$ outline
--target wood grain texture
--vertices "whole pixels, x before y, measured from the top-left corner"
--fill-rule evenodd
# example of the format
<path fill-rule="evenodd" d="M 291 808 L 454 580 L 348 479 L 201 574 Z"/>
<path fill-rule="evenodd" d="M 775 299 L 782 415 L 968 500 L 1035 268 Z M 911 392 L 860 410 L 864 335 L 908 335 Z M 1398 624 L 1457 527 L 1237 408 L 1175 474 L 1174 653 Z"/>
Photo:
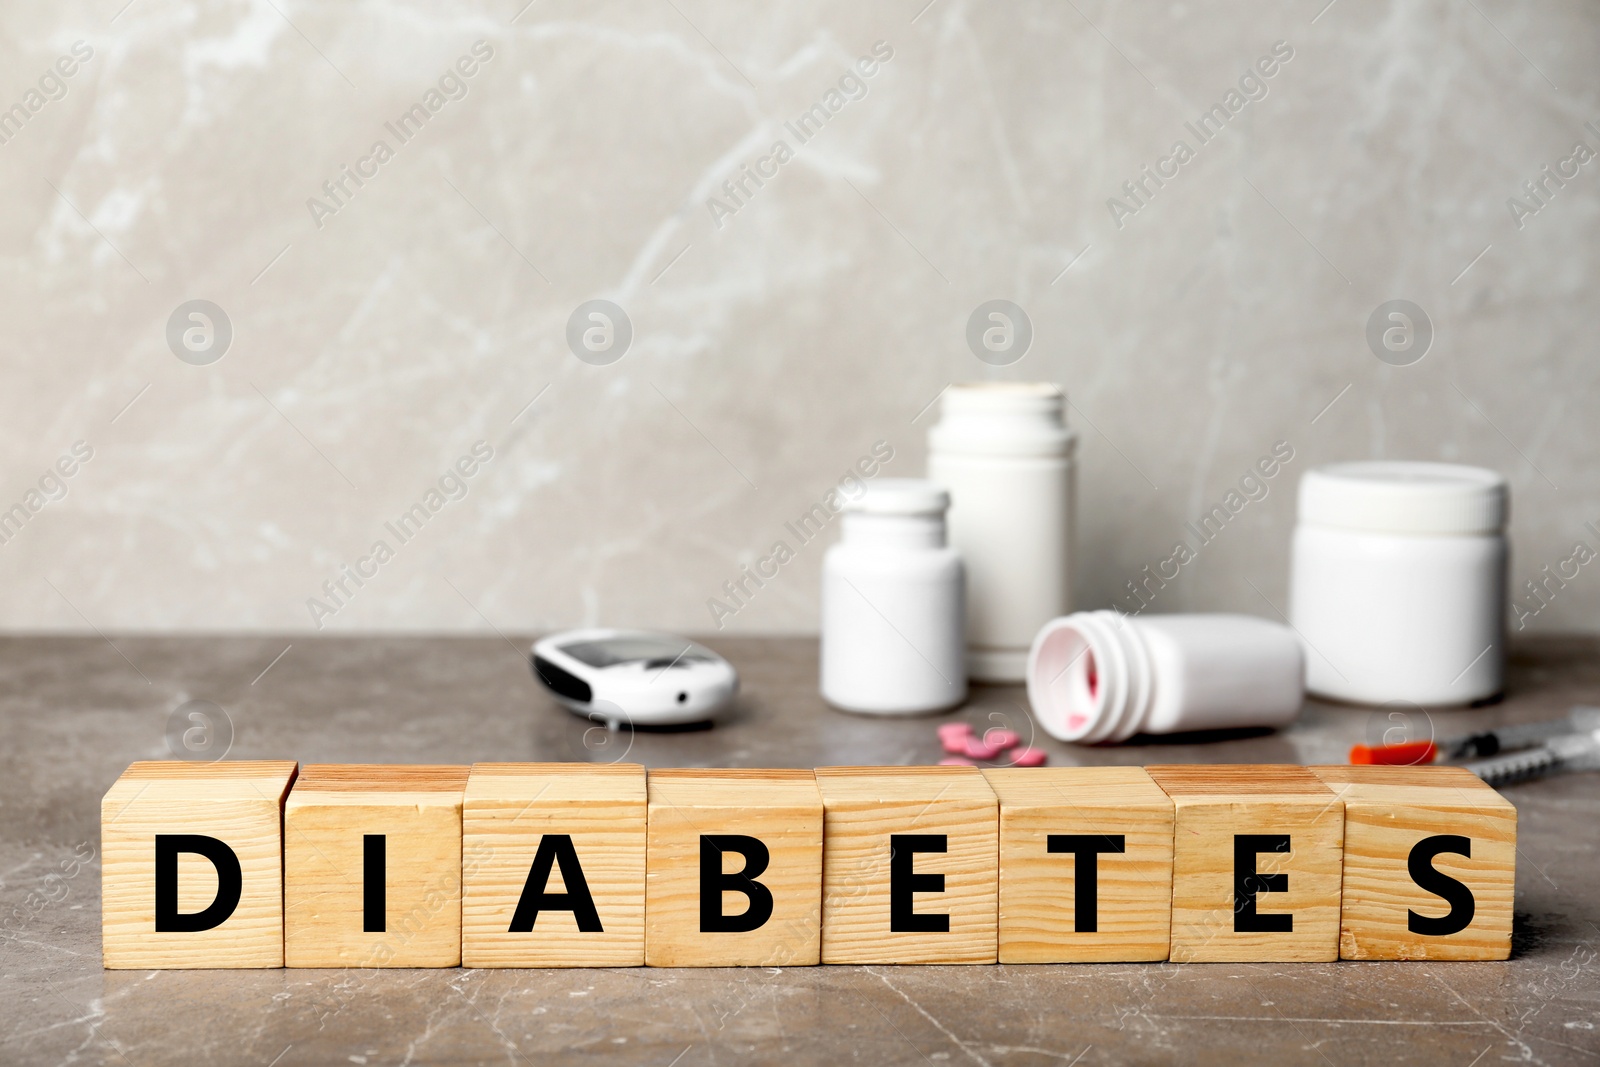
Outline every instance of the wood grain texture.
<path fill-rule="evenodd" d="M 468 771 L 466 766 L 308 765 L 290 793 L 284 811 L 285 904 L 285 963 L 291 967 L 453 967 L 461 963 L 461 812 Z M 364 931 L 364 836 L 385 834 L 385 931 Z"/>
<path fill-rule="evenodd" d="M 1517 814 L 1512 804 L 1470 772 L 1458 767 L 1329 766 L 1309 768 L 1342 798 L 1346 810 L 1340 942 L 1340 958 L 1355 960 L 1505 960 L 1510 955 L 1516 858 Z M 1467 886 L 1473 897 L 1472 921 L 1458 932 L 1431 936 L 1410 931 L 1410 913 L 1437 918 L 1452 913 L 1451 903 L 1417 885 L 1408 872 L 1408 858 L 1419 841 L 1441 834 L 1468 838 L 1470 856 L 1443 851 L 1429 861 L 1435 870 Z"/>
<path fill-rule="evenodd" d="M 1270 765 L 1150 766 L 1146 770 L 1175 803 L 1174 878 L 1170 959 L 1179 962 L 1326 961 L 1337 960 L 1344 818 L 1343 802 L 1313 774 L 1301 767 Z M 1235 835 L 1289 835 L 1289 853 L 1261 852 L 1255 857 L 1254 870 L 1262 875 L 1287 875 L 1287 891 L 1258 893 L 1255 906 L 1259 915 L 1291 914 L 1293 929 L 1287 933 L 1236 930 Z"/>
<path fill-rule="evenodd" d="M 634 764 L 474 763 L 466 788 L 463 812 L 463 879 L 462 934 L 463 965 L 470 967 L 636 966 L 644 964 L 647 788 L 644 767 Z M 508 931 L 541 841 L 546 834 L 569 835 L 603 931 L 584 933 L 572 911 L 543 910 L 526 933 Z M 555 864 L 545 887 L 550 894 L 569 891 L 560 864 Z"/>
<path fill-rule="evenodd" d="M 670 769 L 648 772 L 648 817 L 646 861 L 646 963 L 652 966 L 789 966 L 817 964 L 820 952 L 823 806 L 813 773 L 801 770 L 727 769 Z M 738 932 L 701 932 L 701 835 L 745 835 L 758 838 L 768 849 L 769 864 L 756 880 L 770 890 L 774 903 L 770 918 L 760 928 Z M 750 903 L 743 893 L 723 892 L 723 914 L 743 914 Z M 724 855 L 722 871 L 735 872 L 745 868 L 743 856 Z"/>
<path fill-rule="evenodd" d="M 983 774 L 999 800 L 998 960 L 1002 963 L 1156 961 L 1168 959 L 1172 897 L 1174 802 L 1141 767 L 1014 768 L 984 769 Z M 1096 929 L 1088 932 L 1076 929 L 1076 861 L 1073 855 L 1048 852 L 1051 835 L 1117 836 L 1123 852 L 1096 857 Z"/>
<path fill-rule="evenodd" d="M 281 810 L 297 769 L 295 761 L 244 761 L 209 763 L 149 761 L 133 763 L 102 798 L 101 809 L 103 964 L 110 969 L 213 968 L 272 968 L 283 966 L 283 940 Z M 155 835 L 194 834 L 213 837 L 229 846 L 240 860 L 241 890 L 238 905 L 229 918 L 209 931 L 155 932 Z M 205 909 L 216 898 L 219 875 L 211 862 L 198 854 L 178 854 L 178 911 L 191 914 Z"/>
<path fill-rule="evenodd" d="M 979 964 L 997 961 L 998 867 L 998 800 L 979 770 L 967 767 L 830 767 L 815 771 L 825 810 L 822 963 L 908 963 Z M 944 835 L 947 852 L 915 854 L 915 873 L 945 876 L 943 893 L 917 893 L 913 897 L 916 913 L 949 915 L 948 932 L 891 931 L 891 835 Z"/>

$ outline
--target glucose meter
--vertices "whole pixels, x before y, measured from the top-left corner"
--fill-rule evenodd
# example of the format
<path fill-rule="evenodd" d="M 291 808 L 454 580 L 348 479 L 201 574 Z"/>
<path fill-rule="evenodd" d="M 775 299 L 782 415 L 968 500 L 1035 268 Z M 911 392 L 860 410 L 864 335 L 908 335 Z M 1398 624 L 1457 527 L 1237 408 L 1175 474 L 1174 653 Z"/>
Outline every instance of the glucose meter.
<path fill-rule="evenodd" d="M 706 720 L 737 693 L 739 675 L 728 661 L 703 646 L 681 637 L 651 632 L 610 629 L 582 629 L 545 637 L 532 645 L 531 664 L 535 676 L 556 700 L 575 713 L 613 725 L 672 725 Z"/>

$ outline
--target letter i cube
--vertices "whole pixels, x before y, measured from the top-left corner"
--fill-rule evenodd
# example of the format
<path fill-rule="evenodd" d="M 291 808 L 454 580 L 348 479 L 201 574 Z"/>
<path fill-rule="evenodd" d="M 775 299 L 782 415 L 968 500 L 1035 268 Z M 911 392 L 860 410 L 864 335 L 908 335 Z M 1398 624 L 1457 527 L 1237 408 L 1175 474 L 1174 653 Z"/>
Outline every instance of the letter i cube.
<path fill-rule="evenodd" d="M 293 761 L 177 762 L 142 761 L 131 764 L 103 798 L 101 808 L 103 962 L 106 968 L 272 968 L 284 966 L 281 811 L 298 765 Z"/>
<path fill-rule="evenodd" d="M 464 766 L 307 765 L 285 803 L 284 828 L 285 893 L 285 961 L 288 967 L 455 967 L 461 963 L 462 804 L 469 770 Z"/>

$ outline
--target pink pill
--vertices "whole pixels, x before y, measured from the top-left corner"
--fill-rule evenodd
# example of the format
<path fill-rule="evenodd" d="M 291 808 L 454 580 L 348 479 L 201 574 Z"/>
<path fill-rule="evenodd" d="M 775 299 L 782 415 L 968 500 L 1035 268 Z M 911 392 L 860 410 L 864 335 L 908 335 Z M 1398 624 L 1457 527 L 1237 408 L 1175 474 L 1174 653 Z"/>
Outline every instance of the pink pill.
<path fill-rule="evenodd" d="M 1008 750 L 1017 746 L 1020 742 L 1020 736 L 1015 731 L 1001 728 L 992 728 L 985 733 L 983 738 L 986 743 L 1001 751 Z"/>
<path fill-rule="evenodd" d="M 979 760 L 988 760 L 993 758 L 999 753 L 1000 749 L 977 737 L 971 737 L 966 740 L 964 751 L 966 756 Z"/>
<path fill-rule="evenodd" d="M 973 761 L 960 757 L 947 757 L 940 760 L 938 765 L 943 766 L 974 766 Z"/>
<path fill-rule="evenodd" d="M 942 747 L 946 752 L 956 755 L 963 754 L 968 740 L 972 737 L 972 727 L 966 723 L 949 723 L 939 726 L 938 731 Z"/>
<path fill-rule="evenodd" d="M 1015 766 L 1030 767 L 1040 766 L 1046 763 L 1048 757 L 1045 751 L 1033 748 L 1022 748 L 1012 753 L 1011 759 Z"/>

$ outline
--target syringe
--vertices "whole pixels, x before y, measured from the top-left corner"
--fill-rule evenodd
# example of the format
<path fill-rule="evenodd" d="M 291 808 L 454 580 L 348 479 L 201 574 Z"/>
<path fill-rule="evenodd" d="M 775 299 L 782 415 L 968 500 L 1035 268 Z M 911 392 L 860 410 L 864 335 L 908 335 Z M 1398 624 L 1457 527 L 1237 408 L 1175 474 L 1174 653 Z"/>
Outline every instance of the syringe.
<path fill-rule="evenodd" d="M 1491 786 L 1500 786 L 1560 773 L 1600 769 L 1600 728 L 1587 731 L 1570 733 L 1549 738 L 1535 747 L 1486 759 L 1469 762 L 1463 765 Z"/>
<path fill-rule="evenodd" d="M 1492 757 L 1502 753 L 1541 744 L 1554 737 L 1592 731 L 1600 728 L 1600 708 L 1585 706 L 1574 706 L 1565 719 L 1505 726 L 1440 743 L 1439 747 L 1445 760 L 1462 760 L 1474 757 Z"/>

